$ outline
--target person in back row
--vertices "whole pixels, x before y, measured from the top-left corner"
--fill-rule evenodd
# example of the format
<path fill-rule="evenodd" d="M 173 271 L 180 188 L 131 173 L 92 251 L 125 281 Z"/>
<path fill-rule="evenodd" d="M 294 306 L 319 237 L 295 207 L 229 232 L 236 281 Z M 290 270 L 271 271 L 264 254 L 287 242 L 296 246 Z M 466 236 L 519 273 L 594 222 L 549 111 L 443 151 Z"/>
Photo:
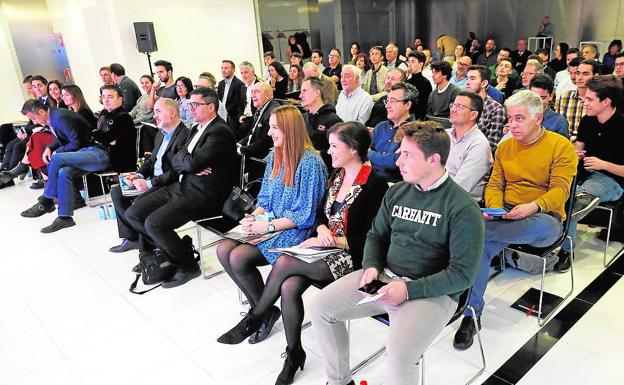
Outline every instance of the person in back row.
<path fill-rule="evenodd" d="M 268 311 L 280 296 L 285 331 L 287 342 L 285 363 L 276 383 L 280 385 L 291 384 L 297 369 L 304 366 L 306 355 L 301 343 L 301 325 L 304 315 L 302 296 L 306 289 L 313 283 L 324 285 L 361 268 L 362 256 L 366 235 L 377 212 L 388 186 L 384 180 L 377 176 L 366 161 L 366 153 L 371 141 L 367 129 L 361 124 L 356 122 L 338 123 L 329 130 L 330 153 L 335 171 L 330 177 L 322 208 L 317 211 L 317 217 L 313 231 L 314 236 L 297 245 L 302 248 L 319 247 L 335 247 L 337 250 L 312 263 L 308 263 L 284 254 L 279 256 L 269 276 L 259 301 L 253 309 L 253 313 L 238 328 L 246 336 L 260 326 L 259 316 Z"/>
<path fill-rule="evenodd" d="M 114 205 L 119 236 L 122 240 L 121 244 L 110 248 L 109 252 L 118 253 L 139 248 L 139 234 L 130 224 L 126 217 L 126 212 L 135 200 L 142 199 L 159 188 L 178 182 L 179 174 L 173 169 L 172 162 L 173 157 L 182 149 L 187 140 L 189 131 L 180 118 L 178 104 L 173 100 L 166 98 L 161 98 L 155 103 L 154 110 L 155 120 L 160 130 L 156 135 L 153 146 L 153 156 L 149 157 L 136 173 L 130 173 L 124 177 L 126 183 L 142 193 L 138 198 L 124 196 L 119 184 L 111 188 L 111 198 Z"/>
<path fill-rule="evenodd" d="M 545 130 L 540 124 L 543 118 L 542 102 L 540 96 L 529 90 L 522 90 L 511 96 L 505 103 L 512 138 L 502 143 L 495 152 L 494 164 L 489 181 L 485 189 L 485 208 L 504 208 L 509 210 L 502 218 L 506 220 L 496 220 L 485 214 L 485 241 L 478 271 L 469 302 L 476 312 L 478 327 L 467 309 L 459 328 L 455 335 L 453 344 L 456 349 L 465 350 L 472 345 L 476 327 L 480 328 L 480 319 L 485 305 L 484 298 L 492 258 L 497 255 L 510 244 L 525 244 L 537 247 L 548 247 L 561 237 L 565 218 L 565 204 L 569 197 L 572 181 L 576 173 L 577 161 L 572 144 L 561 135 Z"/>
<path fill-rule="evenodd" d="M 445 165 L 449 150 L 449 137 L 437 122 L 414 121 L 402 126 L 397 139 L 401 141 L 400 156 L 397 162 L 404 180 L 391 187 L 385 195 L 364 244 L 362 268 L 342 277 L 323 289 L 314 299 L 311 306 L 312 325 L 322 352 L 328 385 L 354 384 L 349 370 L 349 336 L 344 321 L 388 312 L 390 323 L 387 345 L 387 385 L 416 384 L 420 376 L 418 362 L 426 349 L 446 325 L 456 310 L 460 293 L 472 286 L 479 264 L 479 258 L 483 245 L 483 222 L 479 208 L 469 194 L 449 178 Z M 366 296 L 358 289 L 376 279 L 386 284 L 377 291 L 384 295 L 375 301 L 357 305 Z"/>
<path fill-rule="evenodd" d="M 372 97 L 359 86 L 360 78 L 360 69 L 352 65 L 344 65 L 341 74 L 341 83 L 343 88 L 339 95 L 336 107 L 336 111 L 339 117 L 344 121 L 358 121 L 363 124 L 369 119 L 373 105 Z"/>
<path fill-rule="evenodd" d="M 449 82 L 452 72 L 450 64 L 444 61 L 436 61 L 431 64 L 433 82 L 437 87 L 430 93 L 427 110 L 427 116 L 438 118 L 444 118 L 448 119 L 450 112 L 449 106 L 461 90 L 456 86 Z"/>

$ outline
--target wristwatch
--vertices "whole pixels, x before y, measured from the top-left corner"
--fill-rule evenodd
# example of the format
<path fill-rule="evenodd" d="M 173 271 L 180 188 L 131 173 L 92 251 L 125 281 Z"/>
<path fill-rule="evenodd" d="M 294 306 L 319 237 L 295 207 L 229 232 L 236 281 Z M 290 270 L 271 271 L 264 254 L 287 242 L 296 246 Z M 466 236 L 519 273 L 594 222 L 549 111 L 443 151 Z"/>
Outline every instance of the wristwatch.
<path fill-rule="evenodd" d="M 269 221 L 268 224 L 267 228 L 267 232 L 274 232 L 275 230 L 275 226 L 272 221 Z"/>

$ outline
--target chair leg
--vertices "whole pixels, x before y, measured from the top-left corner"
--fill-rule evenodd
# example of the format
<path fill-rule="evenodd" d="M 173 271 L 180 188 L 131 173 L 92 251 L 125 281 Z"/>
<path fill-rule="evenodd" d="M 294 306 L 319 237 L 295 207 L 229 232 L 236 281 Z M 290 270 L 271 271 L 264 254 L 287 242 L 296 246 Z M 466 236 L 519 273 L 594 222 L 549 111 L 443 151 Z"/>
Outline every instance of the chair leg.
<path fill-rule="evenodd" d="M 607 256 L 611 230 L 612 225 L 613 209 L 599 206 L 596 207 L 600 209 L 607 210 L 609 213 L 609 220 L 607 230 L 607 234 L 604 253 L 603 259 L 603 263 L 604 267 L 608 267 L 615 258 L 615 256 L 613 257 L 607 262 Z"/>
<path fill-rule="evenodd" d="M 83 185 L 85 193 L 86 198 L 86 202 L 89 207 L 95 207 L 91 205 L 91 199 L 89 193 L 88 185 L 87 180 L 87 174 L 83 174 L 85 175 L 82 175 Z"/>
<path fill-rule="evenodd" d="M 470 311 L 476 332 L 478 345 L 479 345 L 482 364 L 482 366 L 478 372 L 465 384 L 468 385 L 475 381 L 475 379 L 479 377 L 486 369 L 486 362 L 482 342 L 480 335 L 480 331 L 478 325 L 476 313 L 475 309 L 470 305 L 466 306 Z M 424 367 L 423 372 L 424 374 Z"/>
<path fill-rule="evenodd" d="M 108 201 L 107 196 L 104 185 L 104 176 L 100 175 L 99 174 L 100 183 L 103 195 L 104 201 L 104 211 L 105 217 L 106 219 L 110 219 L 110 216 L 108 212 Z"/>
<path fill-rule="evenodd" d="M 379 357 L 384 353 L 386 349 L 385 345 L 379 349 L 359 363 L 352 368 L 350 372 L 352 376 L 360 370 Z M 346 320 L 347 333 L 349 337 L 349 346 L 351 346 L 350 339 L 351 333 L 350 320 Z"/>
<path fill-rule="evenodd" d="M 203 251 L 202 244 L 201 230 L 201 226 L 197 225 L 196 226 L 196 232 L 198 244 L 199 260 L 201 276 L 205 278 L 204 275 Z"/>
<path fill-rule="evenodd" d="M 421 385 L 425 385 L 425 359 L 424 352 L 422 356 L 421 355 L 420 364 L 419 362 L 420 369 Z"/>
<path fill-rule="evenodd" d="M 545 277 L 545 272 L 546 262 L 543 258 L 543 265 L 541 282 L 539 302 L 537 322 L 540 327 L 544 326 L 552 317 L 555 313 L 558 308 L 562 306 L 565 301 L 572 295 L 574 288 L 574 276 L 573 272 L 574 256 L 574 248 L 571 248 L 570 263 L 570 270 L 571 284 L 570 291 L 563 297 L 561 302 L 551 310 L 550 314 L 546 318 L 542 318 L 542 306 L 544 289 Z M 569 235 L 565 237 L 569 240 L 569 241 L 572 246 L 573 241 Z"/>

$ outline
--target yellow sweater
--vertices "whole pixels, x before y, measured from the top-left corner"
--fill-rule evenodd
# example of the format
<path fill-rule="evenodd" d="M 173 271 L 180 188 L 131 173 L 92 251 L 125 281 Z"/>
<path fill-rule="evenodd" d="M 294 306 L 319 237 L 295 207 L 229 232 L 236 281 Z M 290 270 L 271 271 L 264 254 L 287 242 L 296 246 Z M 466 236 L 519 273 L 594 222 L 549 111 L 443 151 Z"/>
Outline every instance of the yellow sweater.
<path fill-rule="evenodd" d="M 492 173 L 485 191 L 485 202 L 487 207 L 498 208 L 508 205 L 513 206 L 535 201 L 540 207 L 542 212 L 555 212 L 565 219 L 565 204 L 568 198 L 572 181 L 577 171 L 577 164 L 578 160 L 572 145 L 566 138 L 556 133 L 545 131 L 542 137 L 532 144 L 527 146 L 522 144 L 513 138 L 502 143 L 496 151 Z"/>

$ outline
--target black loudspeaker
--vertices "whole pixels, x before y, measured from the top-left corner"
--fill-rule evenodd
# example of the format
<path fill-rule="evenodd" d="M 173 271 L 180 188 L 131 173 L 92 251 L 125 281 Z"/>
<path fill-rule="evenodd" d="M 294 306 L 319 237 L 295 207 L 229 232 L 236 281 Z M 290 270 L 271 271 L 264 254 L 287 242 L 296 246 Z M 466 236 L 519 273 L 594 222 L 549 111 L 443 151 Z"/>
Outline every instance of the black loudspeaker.
<path fill-rule="evenodd" d="M 154 29 L 153 22 L 134 22 L 134 27 L 137 43 L 138 51 L 142 53 L 155 52 L 158 50 L 157 45 Z"/>

